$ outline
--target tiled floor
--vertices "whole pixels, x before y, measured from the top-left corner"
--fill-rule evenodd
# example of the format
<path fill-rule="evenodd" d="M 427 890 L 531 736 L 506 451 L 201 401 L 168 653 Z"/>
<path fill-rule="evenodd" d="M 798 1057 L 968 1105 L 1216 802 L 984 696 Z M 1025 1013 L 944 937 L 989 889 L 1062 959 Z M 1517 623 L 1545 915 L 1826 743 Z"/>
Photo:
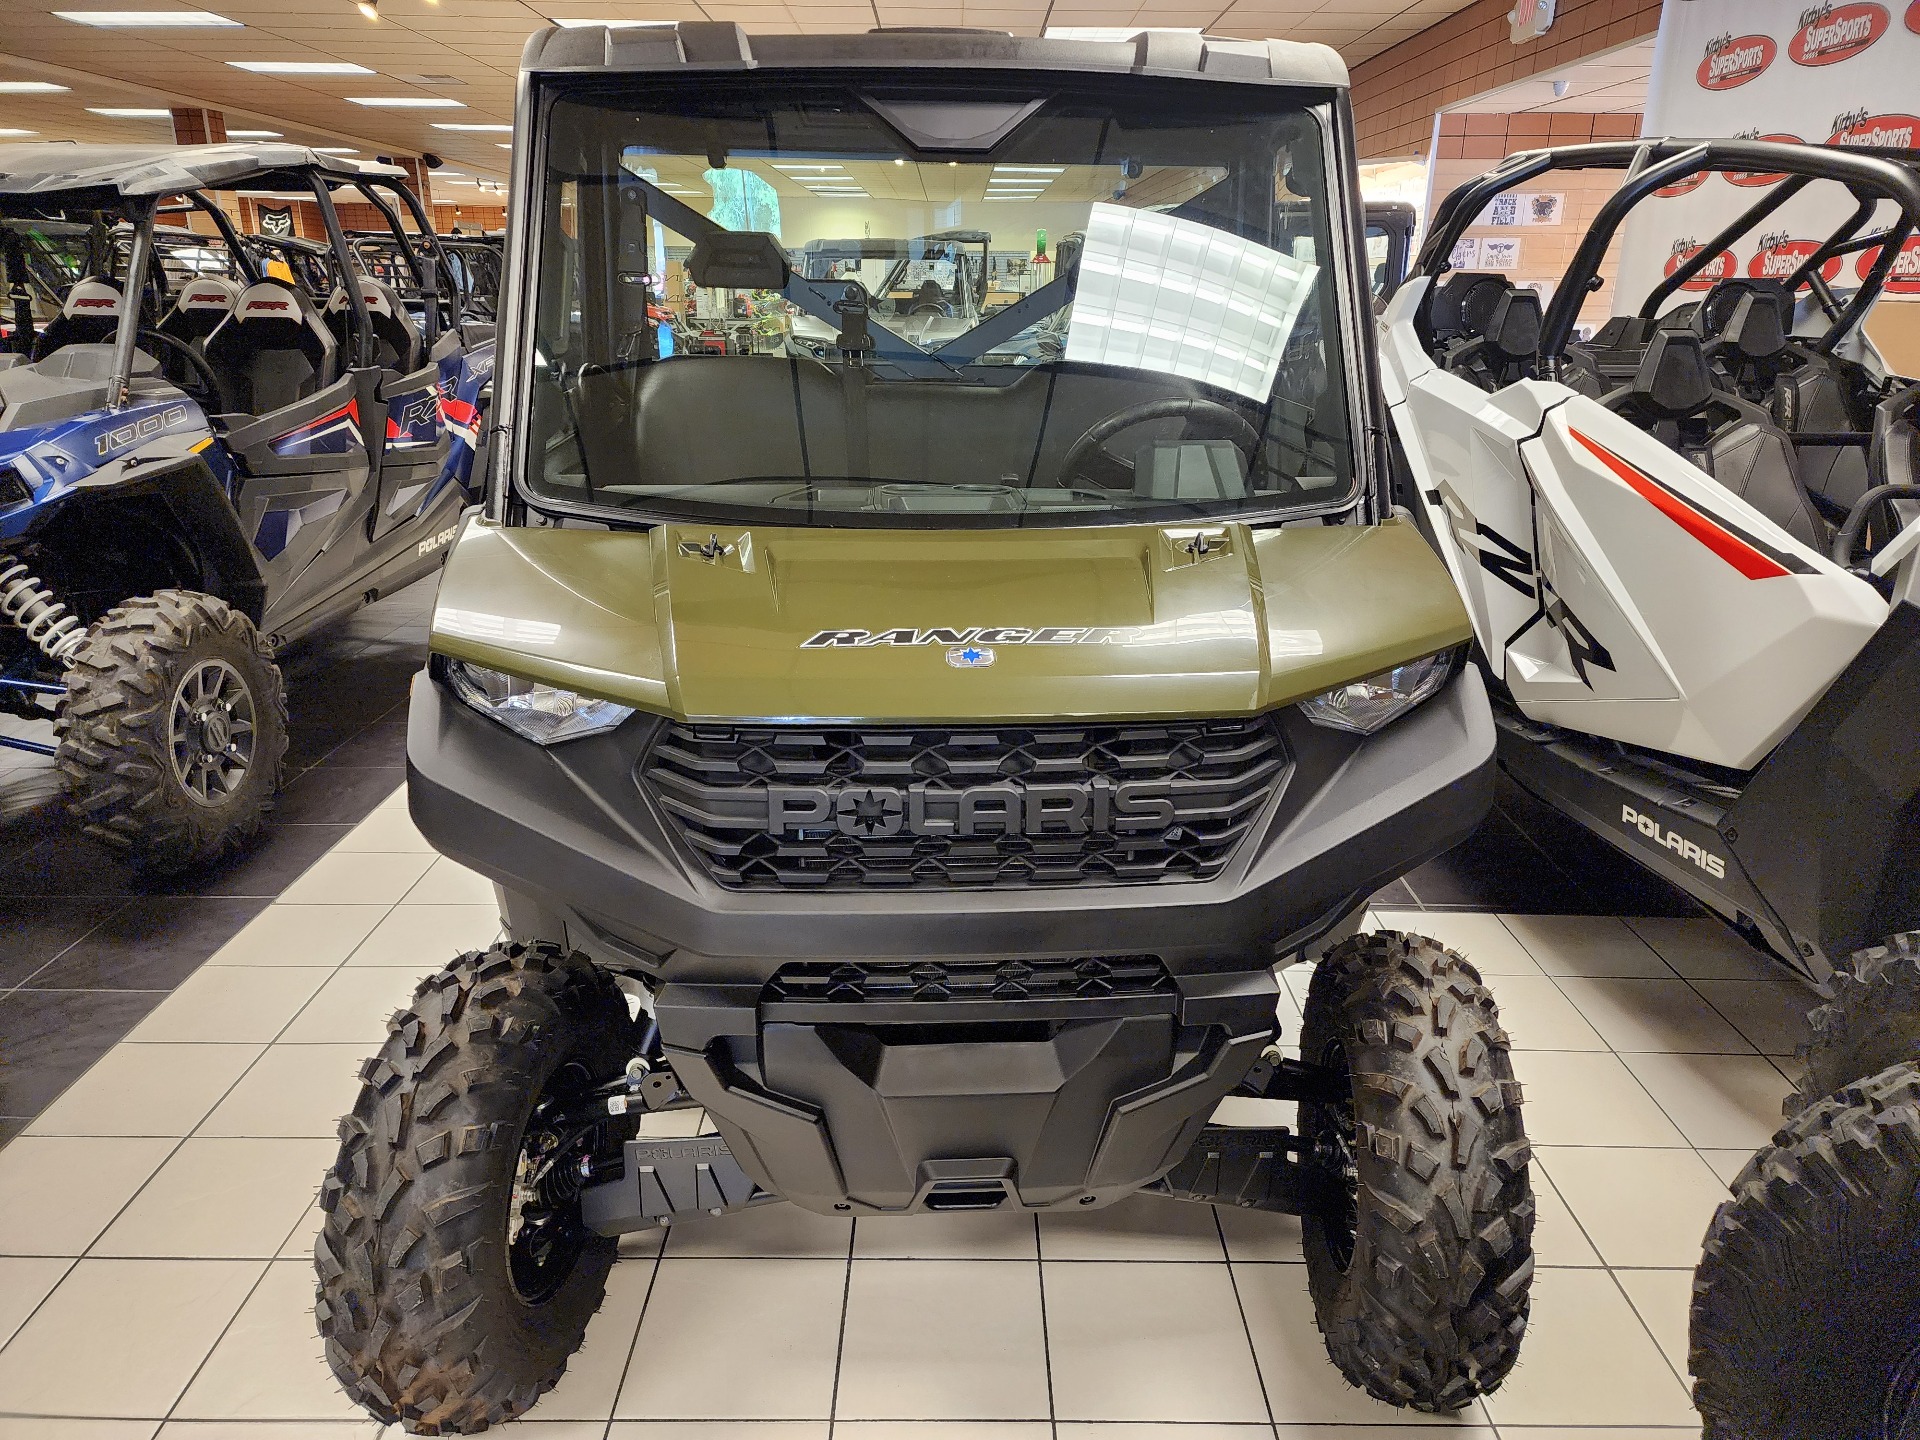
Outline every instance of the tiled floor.
<path fill-rule="evenodd" d="M 424 846 L 396 794 L 339 837 L 271 902 L 254 905 L 206 963 L 114 1013 L 127 1034 L 0 1151 L 0 1440 L 350 1440 L 376 1433 L 334 1390 L 311 1318 L 312 1197 L 361 1059 L 420 976 L 497 926 L 486 888 Z M 1344 1385 L 1325 1358 L 1310 1315 L 1296 1221 L 1139 1198 L 1105 1211 L 1041 1217 L 967 1216 L 849 1223 L 777 1206 L 627 1241 L 604 1307 L 565 1380 L 515 1431 L 544 1440 L 1271 1440 L 1384 1440 L 1436 1422 L 1384 1408 Z M 1534 1320 L 1513 1379 L 1449 1428 L 1476 1437 L 1638 1437 L 1696 1433 L 1684 1381 L 1688 1273 L 1726 1178 L 1773 1128 L 1806 995 L 1703 918 L 1492 913 L 1531 871 L 1559 903 L 1590 893 L 1586 869 L 1513 854 L 1512 836 L 1425 869 L 1376 902 L 1377 922 L 1429 932 L 1478 960 L 1505 1007 L 1527 1100 L 1541 1210 Z M 1308 975 L 1289 971 L 1282 1020 L 1293 1029 Z"/>
<path fill-rule="evenodd" d="M 423 660 L 433 585 L 424 582 L 381 601 L 281 657 L 288 684 L 291 728 L 285 787 L 275 823 L 262 841 L 234 863 L 173 885 L 146 886 L 76 832 L 55 803 L 47 762 L 0 749 L 0 842 L 0 1143 L 21 1130 L 220 947 L 259 914 L 403 780 L 406 687 Z M 12 721 L 7 731 L 50 740 L 50 725 Z"/>

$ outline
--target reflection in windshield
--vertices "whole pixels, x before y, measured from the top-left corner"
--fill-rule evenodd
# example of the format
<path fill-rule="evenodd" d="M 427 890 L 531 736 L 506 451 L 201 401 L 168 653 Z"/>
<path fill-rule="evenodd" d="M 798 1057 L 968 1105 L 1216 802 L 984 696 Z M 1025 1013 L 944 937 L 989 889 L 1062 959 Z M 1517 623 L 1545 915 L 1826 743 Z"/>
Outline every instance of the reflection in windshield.
<path fill-rule="evenodd" d="M 1068 524 L 1226 516 L 1336 506 L 1352 494 L 1353 449 L 1338 353 L 1340 299 L 1323 260 L 1335 250 L 1324 202 L 1324 117 L 1265 87 L 1203 95 L 1145 84 L 1082 94 L 1065 87 L 1038 104 L 1013 80 L 971 85 L 967 107 L 891 95 L 883 102 L 820 79 L 740 90 L 713 76 L 682 86 L 650 76 L 642 110 L 627 96 L 560 99 L 547 134 L 524 482 L 530 496 L 655 517 L 807 524 Z M 929 147 L 926 124 L 958 108 L 1004 112 L 1015 119 L 994 146 Z M 913 111 L 915 142 L 889 120 Z M 753 245 L 714 241 L 748 231 Z"/>

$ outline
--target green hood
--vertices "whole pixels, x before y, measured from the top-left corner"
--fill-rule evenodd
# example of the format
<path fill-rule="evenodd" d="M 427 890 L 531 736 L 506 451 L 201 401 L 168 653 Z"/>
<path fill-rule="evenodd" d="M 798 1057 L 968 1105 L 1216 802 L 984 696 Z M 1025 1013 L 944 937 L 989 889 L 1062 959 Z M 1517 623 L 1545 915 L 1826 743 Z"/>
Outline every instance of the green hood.
<path fill-rule="evenodd" d="M 505 527 L 477 521 L 466 527 L 447 560 L 430 635 L 434 652 L 683 719 L 841 718 L 880 721 L 1218 716 L 1261 712 L 1469 639 L 1470 625 L 1445 568 L 1410 524 L 1251 530 L 1241 525 L 973 531 L 661 526 L 642 532 Z"/>

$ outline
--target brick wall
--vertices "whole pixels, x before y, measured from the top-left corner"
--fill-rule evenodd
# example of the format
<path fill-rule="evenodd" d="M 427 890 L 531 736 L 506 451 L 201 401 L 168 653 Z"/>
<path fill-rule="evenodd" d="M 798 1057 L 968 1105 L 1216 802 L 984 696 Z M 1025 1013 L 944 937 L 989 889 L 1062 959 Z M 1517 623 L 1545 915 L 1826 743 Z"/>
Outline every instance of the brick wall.
<path fill-rule="evenodd" d="M 1508 154 L 1548 144 L 1576 144 L 1598 139 L 1631 138 L 1638 134 L 1639 116 L 1574 113 L 1536 114 L 1510 115 L 1444 115 L 1437 154 L 1432 166 L 1434 203 Z M 1513 282 L 1559 282 L 1598 209 L 1618 187 L 1619 174 L 1608 171 L 1559 171 L 1522 187 L 1522 193 L 1559 193 L 1565 196 L 1561 224 L 1508 227 L 1469 225 L 1464 238 L 1506 238 L 1520 241 L 1520 264 L 1506 273 Z M 1598 326 L 1612 311 L 1615 256 L 1610 254 L 1599 270 L 1602 288 L 1586 298 L 1580 320 Z"/>
<path fill-rule="evenodd" d="M 1658 30 L 1661 0 L 1562 0 L 1559 17 L 1546 37 L 1517 46 L 1511 42 L 1508 20 L 1512 0 L 1479 0 L 1410 39 L 1354 67 L 1352 94 L 1361 160 L 1427 155 L 1437 111 L 1512 82 L 1566 66 L 1590 55 L 1651 36 Z"/>

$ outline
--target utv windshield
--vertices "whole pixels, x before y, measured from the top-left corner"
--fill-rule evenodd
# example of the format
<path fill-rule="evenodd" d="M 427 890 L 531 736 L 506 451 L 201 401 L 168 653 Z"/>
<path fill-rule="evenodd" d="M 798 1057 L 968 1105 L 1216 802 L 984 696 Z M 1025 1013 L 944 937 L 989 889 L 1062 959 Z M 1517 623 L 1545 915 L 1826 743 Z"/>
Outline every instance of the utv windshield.
<path fill-rule="evenodd" d="M 1327 205 L 1330 108 L 1275 89 L 1235 85 L 1026 83 L 984 75 L 953 92 L 874 79 L 671 80 L 555 100 L 548 109 L 532 276 L 533 334 L 523 483 L 530 498 L 678 520 L 853 525 L 1035 525 L 1221 518 L 1335 508 L 1351 497 L 1355 475 L 1335 250 L 1352 242 Z"/>

